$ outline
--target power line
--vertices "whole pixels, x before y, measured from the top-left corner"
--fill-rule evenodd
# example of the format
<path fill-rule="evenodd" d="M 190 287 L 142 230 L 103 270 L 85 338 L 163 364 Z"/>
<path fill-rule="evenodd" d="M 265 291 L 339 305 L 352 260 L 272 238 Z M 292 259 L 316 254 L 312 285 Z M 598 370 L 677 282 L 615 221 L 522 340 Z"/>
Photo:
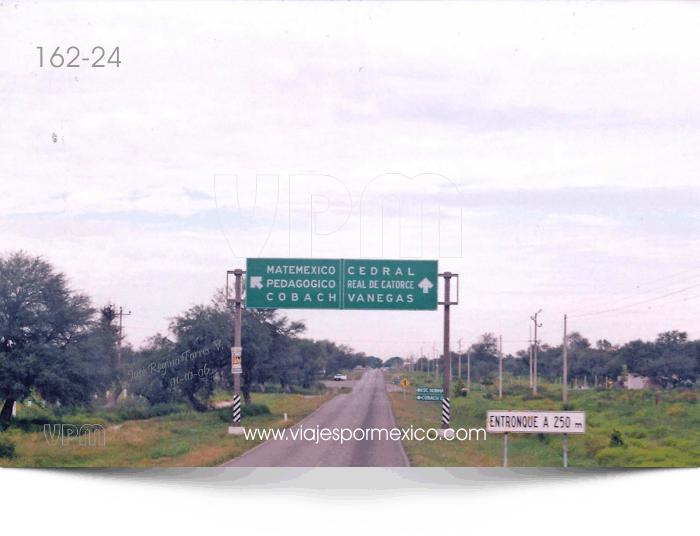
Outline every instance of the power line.
<path fill-rule="evenodd" d="M 672 274 L 661 278 L 646 282 L 636 286 L 636 290 L 632 291 L 622 291 L 610 294 L 603 301 L 598 303 L 597 306 L 603 306 L 633 297 L 638 296 L 640 287 L 644 287 L 682 275 L 700 269 L 700 266 Z M 647 294 L 654 291 L 680 284 L 686 281 L 697 279 L 700 275 L 700 274 L 691 277 L 682 279 L 673 283 L 663 285 L 645 290 L 640 294 Z M 583 311 L 588 307 L 585 307 L 574 310 L 574 314 Z M 618 298 L 613 298 L 616 296 L 622 296 Z"/>
<path fill-rule="evenodd" d="M 574 315 L 575 318 L 580 318 L 598 315 L 616 311 L 655 301 L 674 295 L 681 293 L 694 288 L 700 287 L 700 283 L 686 288 L 657 297 L 645 300 L 631 304 L 601 311 L 593 313 L 584 314 L 580 315 Z"/>

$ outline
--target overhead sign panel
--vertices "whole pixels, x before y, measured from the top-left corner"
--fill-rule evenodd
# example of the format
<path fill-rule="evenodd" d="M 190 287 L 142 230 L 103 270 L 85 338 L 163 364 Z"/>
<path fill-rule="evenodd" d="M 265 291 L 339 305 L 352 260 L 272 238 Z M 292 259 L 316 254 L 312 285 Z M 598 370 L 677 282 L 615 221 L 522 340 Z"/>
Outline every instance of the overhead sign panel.
<path fill-rule="evenodd" d="M 437 310 L 438 269 L 437 261 L 415 260 L 364 260 L 343 260 L 343 285 L 344 289 L 342 307 L 346 309 L 381 309 L 404 310 Z"/>
<path fill-rule="evenodd" d="M 371 260 L 259 258 L 247 259 L 246 305 L 250 308 L 355 309 L 396 310 L 437 310 L 438 261 L 413 260 Z"/>
<path fill-rule="evenodd" d="M 586 413 L 581 411 L 514 411 L 488 410 L 487 415 L 487 432 L 492 433 L 553 433 L 580 434 L 585 433 Z"/>
<path fill-rule="evenodd" d="M 341 259 L 327 259 L 251 258 L 247 260 L 246 305 L 251 308 L 270 308 L 339 309 L 341 302 Z"/>

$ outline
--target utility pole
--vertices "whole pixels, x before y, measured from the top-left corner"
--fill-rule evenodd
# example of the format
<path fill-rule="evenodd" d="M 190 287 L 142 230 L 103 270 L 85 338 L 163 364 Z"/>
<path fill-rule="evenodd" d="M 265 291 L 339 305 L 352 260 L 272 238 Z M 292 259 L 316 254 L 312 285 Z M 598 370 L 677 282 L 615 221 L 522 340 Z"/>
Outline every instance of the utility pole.
<path fill-rule="evenodd" d="M 529 326 L 528 352 L 529 354 L 529 385 L 532 390 L 533 387 L 533 364 L 532 355 L 533 357 L 532 348 L 532 328 L 533 327 Z"/>
<path fill-rule="evenodd" d="M 568 381 L 567 358 L 567 315 L 564 315 L 564 326 L 563 349 L 563 382 L 562 380 L 563 388 L 563 402 L 566 403 L 567 401 L 567 385 Z"/>
<path fill-rule="evenodd" d="M 434 373 L 436 380 L 438 377 L 438 357 L 436 347 L 434 343 L 433 348 L 434 369 Z"/>
<path fill-rule="evenodd" d="M 567 385 L 568 381 L 567 366 L 567 316 L 565 313 L 564 318 L 564 325 L 563 348 L 563 376 L 562 380 L 563 388 L 563 402 L 567 403 Z M 568 467 L 568 435 L 563 433 L 564 464 L 564 467 Z"/>
<path fill-rule="evenodd" d="M 235 367 L 234 363 L 236 359 L 241 359 L 242 365 L 241 331 L 242 315 L 242 304 L 243 300 L 242 291 L 242 277 L 245 272 L 241 269 L 236 269 L 232 272 L 235 276 L 234 318 L 234 347 L 232 350 L 231 360 L 232 372 L 234 379 L 233 412 L 233 426 L 229 426 L 229 434 L 240 434 L 244 432 L 241 422 L 241 368 Z M 228 277 L 227 279 L 227 293 L 228 291 Z"/>
<path fill-rule="evenodd" d="M 537 323 L 537 317 L 541 310 L 539 310 L 531 319 L 534 323 L 534 356 L 533 381 L 534 385 L 533 390 L 533 394 L 537 395 L 537 351 L 538 347 L 537 332 L 537 328 L 543 326 Z"/>
<path fill-rule="evenodd" d="M 467 351 L 467 390 L 468 394 L 470 394 L 471 386 L 471 376 L 470 359 L 471 351 L 469 348 Z"/>
<path fill-rule="evenodd" d="M 122 356 L 123 323 L 123 316 L 131 316 L 131 310 L 127 313 L 123 313 L 123 307 L 120 306 L 118 315 L 119 317 L 119 328 L 118 345 L 117 366 L 118 370 L 121 366 Z M 117 379 L 115 387 L 115 392 L 112 397 L 111 401 L 109 403 L 110 405 L 116 402 L 121 393 L 123 389 L 119 380 Z"/>
<path fill-rule="evenodd" d="M 461 347 L 463 338 L 460 338 L 458 342 L 459 346 L 458 365 L 458 378 L 461 379 L 461 355 L 462 357 L 461 351 Z"/>
<path fill-rule="evenodd" d="M 502 398 L 502 384 L 503 380 L 502 361 L 503 357 L 502 350 L 502 335 L 500 335 L 499 338 L 499 399 Z"/>
<path fill-rule="evenodd" d="M 451 372 L 450 328 L 450 314 L 451 296 L 450 292 L 452 273 L 447 271 L 443 273 L 444 283 L 444 302 L 443 306 L 444 310 L 443 347 L 443 356 L 444 360 L 443 367 L 443 389 L 442 412 L 442 429 L 446 429 L 450 428 L 450 394 Z"/>

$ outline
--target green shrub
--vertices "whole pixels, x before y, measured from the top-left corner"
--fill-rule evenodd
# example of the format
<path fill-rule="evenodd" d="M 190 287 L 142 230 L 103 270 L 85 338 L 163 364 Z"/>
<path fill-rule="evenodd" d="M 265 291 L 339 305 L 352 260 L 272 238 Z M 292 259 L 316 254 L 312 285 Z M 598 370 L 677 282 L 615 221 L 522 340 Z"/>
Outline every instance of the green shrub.
<path fill-rule="evenodd" d="M 630 438 L 640 439 L 644 438 L 648 435 L 647 434 L 646 430 L 642 428 L 635 428 L 628 434 Z"/>
<path fill-rule="evenodd" d="M 584 443 L 584 449 L 587 454 L 592 457 L 596 457 L 598 453 L 607 447 L 609 442 L 604 436 L 591 434 L 585 436 Z"/>
<path fill-rule="evenodd" d="M 12 459 L 15 455 L 15 444 L 7 438 L 0 438 L 0 458 L 5 458 Z"/>
<path fill-rule="evenodd" d="M 562 410 L 565 411 L 574 411 L 576 408 L 575 404 L 571 403 L 572 402 L 567 402 L 562 405 Z"/>
<path fill-rule="evenodd" d="M 249 406 L 242 406 L 241 411 L 241 418 L 270 414 L 270 410 L 268 406 L 261 404 L 253 404 Z M 233 417 L 232 412 L 233 411 L 231 407 L 226 407 L 215 410 L 218 417 L 222 422 L 232 422 Z"/>
<path fill-rule="evenodd" d="M 659 439 L 667 437 L 669 435 L 670 431 L 669 427 L 665 425 L 659 425 L 649 429 L 649 436 L 654 439 Z"/>
<path fill-rule="evenodd" d="M 613 431 L 610 437 L 610 441 L 609 446 L 612 447 L 620 447 L 624 446 L 624 441 L 623 441 L 621 432 L 615 429 L 613 429 Z"/>
<path fill-rule="evenodd" d="M 270 410 L 268 406 L 263 404 L 253 404 L 249 406 L 243 406 L 241 412 L 243 417 L 248 417 L 267 414 L 270 414 Z"/>
<path fill-rule="evenodd" d="M 462 390 L 466 388 L 466 383 L 460 377 L 455 383 L 454 388 L 453 386 L 454 392 L 454 397 L 457 398 L 462 397 L 467 395 L 467 394 L 466 390 Z"/>
<path fill-rule="evenodd" d="M 677 416 L 682 415 L 686 412 L 685 411 L 679 404 L 674 404 L 666 409 L 666 414 L 673 417 Z"/>

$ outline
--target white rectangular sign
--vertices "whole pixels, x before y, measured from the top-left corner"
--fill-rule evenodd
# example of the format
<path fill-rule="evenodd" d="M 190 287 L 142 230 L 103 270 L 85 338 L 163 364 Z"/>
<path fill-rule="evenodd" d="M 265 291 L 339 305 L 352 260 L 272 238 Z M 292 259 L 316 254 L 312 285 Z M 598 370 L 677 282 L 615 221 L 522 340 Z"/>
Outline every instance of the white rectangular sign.
<path fill-rule="evenodd" d="M 578 434 L 585 433 L 586 413 L 581 411 L 524 411 L 488 410 L 486 427 L 487 433 L 557 433 Z"/>
<path fill-rule="evenodd" d="M 242 374 L 242 347 L 231 347 L 232 365 L 232 374 Z"/>

